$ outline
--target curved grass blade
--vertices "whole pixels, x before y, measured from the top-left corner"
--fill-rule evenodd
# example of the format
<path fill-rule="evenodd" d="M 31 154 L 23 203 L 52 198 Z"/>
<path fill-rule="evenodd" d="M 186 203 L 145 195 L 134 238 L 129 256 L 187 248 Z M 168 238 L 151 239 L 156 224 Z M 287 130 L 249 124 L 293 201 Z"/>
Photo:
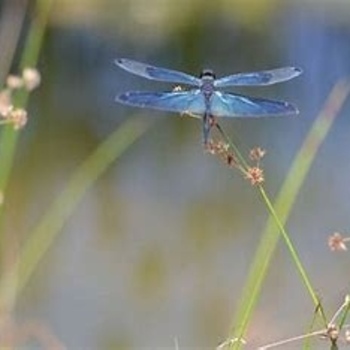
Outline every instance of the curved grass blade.
<path fill-rule="evenodd" d="M 29 238 L 19 255 L 17 261 L 0 282 L 0 299 L 6 293 L 9 282 L 17 278 L 17 294 L 19 294 L 27 284 L 41 261 L 52 245 L 52 244 L 82 198 L 87 191 L 93 184 L 115 160 L 123 154 L 150 126 L 151 122 L 138 119 L 132 119 L 127 121 L 107 138 L 79 167 L 69 180 L 66 187 L 57 198 L 48 210 L 32 233 L 30 233 Z"/>

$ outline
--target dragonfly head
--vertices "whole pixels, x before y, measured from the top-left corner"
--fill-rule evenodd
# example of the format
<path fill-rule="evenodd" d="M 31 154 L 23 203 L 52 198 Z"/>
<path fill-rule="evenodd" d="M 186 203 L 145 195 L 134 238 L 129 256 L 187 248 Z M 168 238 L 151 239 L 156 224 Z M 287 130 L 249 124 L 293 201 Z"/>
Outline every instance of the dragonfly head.
<path fill-rule="evenodd" d="M 203 78 L 205 78 L 215 80 L 216 78 L 216 77 L 213 71 L 209 69 L 203 69 L 201 72 L 199 77 L 202 79 Z"/>

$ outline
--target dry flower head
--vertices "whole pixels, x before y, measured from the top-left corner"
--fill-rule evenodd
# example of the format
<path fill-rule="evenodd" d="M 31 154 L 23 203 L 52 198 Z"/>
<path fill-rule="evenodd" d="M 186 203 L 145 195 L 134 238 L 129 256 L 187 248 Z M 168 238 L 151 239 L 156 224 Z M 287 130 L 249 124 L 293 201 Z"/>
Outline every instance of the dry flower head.
<path fill-rule="evenodd" d="M 256 167 L 249 167 L 246 172 L 246 179 L 248 179 L 251 183 L 253 185 L 261 185 L 264 181 L 264 174 L 263 169 L 258 166 L 254 166 Z"/>
<path fill-rule="evenodd" d="M 258 162 L 265 156 L 266 152 L 266 150 L 265 150 L 260 147 L 256 147 L 252 149 L 251 149 L 249 154 L 249 158 L 253 161 L 257 161 Z"/>
<path fill-rule="evenodd" d="M 232 168 L 236 168 L 243 174 L 246 179 L 250 181 L 251 185 L 261 185 L 264 181 L 264 172 L 260 165 L 260 161 L 265 155 L 266 151 L 259 147 L 254 148 L 250 151 L 249 156 L 250 160 L 254 161 L 256 163 L 252 166 L 247 165 L 235 152 L 231 150 L 230 144 L 221 140 L 217 141 L 211 139 L 206 146 L 206 150 L 209 154 L 216 155 L 227 165 Z M 215 118 L 212 122 L 215 123 Z"/>
<path fill-rule="evenodd" d="M 348 238 L 344 238 L 340 233 L 336 232 L 335 231 L 328 239 L 328 245 L 331 251 L 347 251 L 347 249 L 346 242 L 350 239 Z"/>
<path fill-rule="evenodd" d="M 210 140 L 206 146 L 206 150 L 209 154 L 216 155 L 227 165 L 230 167 L 235 167 L 239 168 L 239 163 L 236 156 L 233 152 L 230 151 L 230 147 L 229 144 L 222 141 L 218 141 Z"/>
<path fill-rule="evenodd" d="M 7 120 L 13 124 L 15 130 L 18 130 L 22 128 L 26 125 L 27 121 L 27 111 L 21 108 L 17 108 L 10 111 L 6 117 Z"/>
<path fill-rule="evenodd" d="M 28 67 L 26 68 L 24 68 L 22 75 L 23 80 L 25 88 L 29 91 L 31 91 L 38 87 L 40 85 L 41 79 L 40 73 L 39 73 L 37 69 Z"/>
<path fill-rule="evenodd" d="M 346 343 L 349 344 L 350 342 L 350 331 L 348 328 L 345 332 L 344 338 Z"/>
<path fill-rule="evenodd" d="M 1 91 L 0 92 L 0 116 L 5 117 L 7 116 L 10 111 L 13 107 L 12 105 L 11 94 L 10 90 L 6 89 L 5 89 Z"/>
<path fill-rule="evenodd" d="M 37 69 L 28 67 L 23 69 L 22 76 L 14 75 L 9 75 L 6 80 L 6 87 L 0 91 L 0 124 L 12 124 L 15 130 L 18 130 L 22 128 L 26 125 L 28 117 L 26 109 L 20 108 L 15 108 L 13 102 L 13 95 L 17 89 L 25 88 L 29 92 L 39 86 L 41 79 L 40 74 Z"/>
<path fill-rule="evenodd" d="M 16 75 L 9 75 L 6 80 L 6 84 L 8 88 L 8 89 L 13 90 L 18 89 L 23 87 L 24 83 L 23 78 Z"/>

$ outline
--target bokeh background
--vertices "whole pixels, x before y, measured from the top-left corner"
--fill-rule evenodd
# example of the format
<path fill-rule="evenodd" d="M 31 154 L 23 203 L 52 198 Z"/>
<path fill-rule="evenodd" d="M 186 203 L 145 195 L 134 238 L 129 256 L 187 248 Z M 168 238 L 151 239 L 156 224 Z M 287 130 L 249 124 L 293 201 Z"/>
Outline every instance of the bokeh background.
<path fill-rule="evenodd" d="M 51 203 L 61 192 L 76 167 L 128 118 L 137 117 L 154 120 L 152 127 L 110 167 L 83 198 L 17 301 L 15 316 L 18 322 L 41 321 L 68 349 L 111 349 L 174 348 L 176 338 L 180 348 L 215 348 L 228 335 L 246 276 L 268 214 L 254 188 L 238 173 L 227 168 L 216 159 L 202 151 L 200 121 L 190 118 L 181 118 L 174 114 L 130 108 L 114 103 L 115 95 L 128 90 L 168 90 L 173 86 L 143 79 L 126 73 L 114 65 L 114 58 L 125 57 L 197 75 L 203 67 L 210 67 L 220 76 L 237 72 L 267 69 L 290 65 L 301 67 L 305 73 L 295 80 L 277 86 L 234 90 L 241 93 L 287 100 L 296 104 L 301 112 L 299 116 L 256 120 L 224 120 L 223 127 L 244 152 L 257 145 L 268 150 L 263 162 L 266 175 L 266 188 L 272 196 L 276 195 L 294 156 L 335 83 L 350 74 L 350 2 L 345 0 L 216 0 L 54 0 L 38 67 L 42 75 L 41 88 L 31 95 L 28 126 L 22 131 L 12 174 L 4 218 L 7 233 L 24 241 Z M 297 201 L 288 225 L 293 240 L 327 311 L 331 314 L 342 301 L 349 288 L 349 255 L 330 253 L 326 238 L 334 231 L 349 232 L 350 185 L 349 136 L 350 105 L 347 101 L 322 148 Z M 313 317 L 314 307 L 284 246 L 280 244 L 249 330 L 250 347 L 304 332 Z M 15 28 L 24 16 L 25 27 L 36 14 L 34 1 L 4 0 L 0 2 L 0 28 Z M 7 73 L 9 44 L 17 32 L 13 29 L 0 34 L 0 67 L 3 78 Z M 16 72 L 26 27 L 20 33 L 15 59 L 10 66 L 11 72 Z M 40 348 L 33 340 L 25 348 Z M 320 341 L 316 348 L 330 348 Z"/>

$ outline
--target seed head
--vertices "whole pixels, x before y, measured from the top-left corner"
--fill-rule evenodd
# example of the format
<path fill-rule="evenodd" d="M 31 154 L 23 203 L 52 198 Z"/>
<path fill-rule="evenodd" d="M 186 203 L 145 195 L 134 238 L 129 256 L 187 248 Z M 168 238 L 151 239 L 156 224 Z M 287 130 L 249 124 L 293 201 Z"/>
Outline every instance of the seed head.
<path fill-rule="evenodd" d="M 340 233 L 336 232 L 328 238 L 328 245 L 331 251 L 347 251 L 347 247 L 345 243 L 345 239 Z"/>
<path fill-rule="evenodd" d="M 339 335 L 339 330 L 337 326 L 333 324 L 329 324 L 327 330 L 327 334 L 330 340 L 334 341 L 338 339 Z"/>
<path fill-rule="evenodd" d="M 253 167 L 249 167 L 246 172 L 246 179 L 248 179 L 250 181 L 252 185 L 259 185 L 263 183 L 264 181 L 264 176 L 263 169 L 257 166 Z"/>
<path fill-rule="evenodd" d="M 223 142 L 224 141 L 219 141 L 217 142 L 213 140 L 209 140 L 206 149 L 210 154 L 222 155 L 227 153 L 229 149 L 229 145 L 228 144 Z"/>
<path fill-rule="evenodd" d="M 350 331 L 348 328 L 345 332 L 345 337 L 344 335 L 345 339 L 345 342 L 348 344 L 350 344 Z"/>
<path fill-rule="evenodd" d="M 29 91 L 31 91 L 38 87 L 39 86 L 41 81 L 41 77 L 39 72 L 37 69 L 28 67 L 23 70 L 22 76 L 25 88 Z"/>
<path fill-rule="evenodd" d="M 11 109 L 13 109 L 11 98 L 11 94 L 10 90 L 6 89 L 5 89 L 1 91 L 0 92 L 0 116 L 5 117 L 7 116 Z"/>
<path fill-rule="evenodd" d="M 6 117 L 7 120 L 13 124 L 15 130 L 18 130 L 22 128 L 26 125 L 27 121 L 27 111 L 23 109 L 19 108 L 17 109 L 13 109 Z"/>
<path fill-rule="evenodd" d="M 13 90 L 18 89 L 22 87 L 23 87 L 24 82 L 22 78 L 16 75 L 9 75 L 6 80 L 6 84 L 8 88 L 8 89 Z"/>
<path fill-rule="evenodd" d="M 236 156 L 233 152 L 230 151 L 230 145 L 222 141 L 219 141 L 209 140 L 208 144 L 206 149 L 210 154 L 219 156 L 220 159 L 226 164 L 230 167 L 239 167 L 239 163 Z"/>
<path fill-rule="evenodd" d="M 251 160 L 259 162 L 264 156 L 266 153 L 266 151 L 260 147 L 256 147 L 252 149 L 251 150 L 249 156 L 249 157 Z"/>

